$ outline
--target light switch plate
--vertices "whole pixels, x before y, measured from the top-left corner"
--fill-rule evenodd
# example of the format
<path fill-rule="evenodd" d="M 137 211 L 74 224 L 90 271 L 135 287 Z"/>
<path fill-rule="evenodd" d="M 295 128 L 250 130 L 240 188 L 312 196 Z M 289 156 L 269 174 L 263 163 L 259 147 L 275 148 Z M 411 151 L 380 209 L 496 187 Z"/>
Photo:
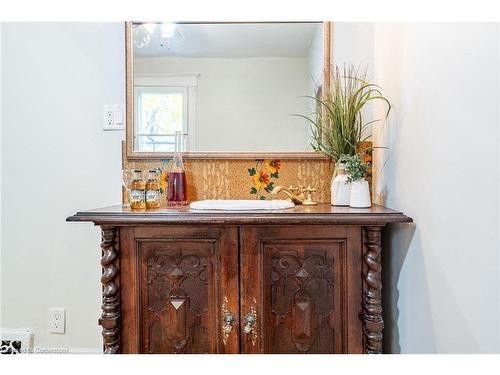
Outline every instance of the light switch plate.
<path fill-rule="evenodd" d="M 125 130 L 125 114 L 123 105 L 103 105 L 103 130 Z"/>

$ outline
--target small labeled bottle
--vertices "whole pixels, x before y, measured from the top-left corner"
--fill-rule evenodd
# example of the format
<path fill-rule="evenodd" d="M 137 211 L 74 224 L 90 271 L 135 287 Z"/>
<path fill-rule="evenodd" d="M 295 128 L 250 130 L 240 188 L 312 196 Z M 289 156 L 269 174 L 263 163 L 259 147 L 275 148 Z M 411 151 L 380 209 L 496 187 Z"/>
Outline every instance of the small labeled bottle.
<path fill-rule="evenodd" d="M 160 208 L 160 185 L 157 176 L 157 170 L 150 170 L 148 180 L 145 187 L 146 189 L 146 209 Z"/>
<path fill-rule="evenodd" d="M 176 206 L 187 205 L 187 185 L 185 172 L 181 152 L 183 140 L 182 135 L 180 131 L 176 131 L 175 136 L 175 152 L 168 172 L 167 183 L 167 204 L 170 206 Z"/>
<path fill-rule="evenodd" d="M 145 196 L 145 184 L 142 178 L 142 170 L 133 170 L 133 179 L 130 185 L 130 205 L 131 209 L 143 209 L 146 207 Z"/>

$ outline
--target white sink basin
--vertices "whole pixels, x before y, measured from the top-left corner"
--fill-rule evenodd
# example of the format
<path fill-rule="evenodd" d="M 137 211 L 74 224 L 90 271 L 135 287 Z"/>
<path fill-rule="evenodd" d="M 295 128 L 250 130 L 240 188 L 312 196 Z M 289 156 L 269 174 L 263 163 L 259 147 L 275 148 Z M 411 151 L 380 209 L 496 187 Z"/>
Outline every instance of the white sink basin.
<path fill-rule="evenodd" d="M 190 204 L 190 208 L 198 210 L 274 210 L 285 209 L 294 207 L 294 203 L 284 200 L 205 200 L 201 201 L 195 201 Z"/>

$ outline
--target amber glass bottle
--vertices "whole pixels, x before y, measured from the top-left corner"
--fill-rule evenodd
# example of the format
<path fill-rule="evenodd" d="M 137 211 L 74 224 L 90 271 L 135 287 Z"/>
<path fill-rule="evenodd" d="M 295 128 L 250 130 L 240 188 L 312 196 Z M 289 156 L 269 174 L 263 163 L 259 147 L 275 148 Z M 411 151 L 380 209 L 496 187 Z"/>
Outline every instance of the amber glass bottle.
<path fill-rule="evenodd" d="M 157 170 L 149 170 L 149 177 L 145 187 L 146 189 L 146 209 L 159 208 L 160 206 L 160 185 L 157 176 Z"/>
<path fill-rule="evenodd" d="M 130 205 L 131 209 L 142 209 L 146 207 L 145 198 L 145 184 L 142 178 L 142 172 L 139 170 L 133 170 L 133 179 L 130 186 Z"/>

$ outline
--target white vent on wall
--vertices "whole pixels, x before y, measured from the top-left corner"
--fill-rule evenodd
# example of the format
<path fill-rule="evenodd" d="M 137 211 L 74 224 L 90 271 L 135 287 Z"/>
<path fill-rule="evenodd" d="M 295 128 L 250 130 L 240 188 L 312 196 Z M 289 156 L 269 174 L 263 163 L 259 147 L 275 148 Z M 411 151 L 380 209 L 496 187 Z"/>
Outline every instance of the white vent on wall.
<path fill-rule="evenodd" d="M 0 328 L 0 338 L 1 342 L 0 349 L 0 354 L 13 354 L 30 353 L 32 349 L 32 342 L 33 334 L 31 330 L 25 329 L 8 329 Z"/>

